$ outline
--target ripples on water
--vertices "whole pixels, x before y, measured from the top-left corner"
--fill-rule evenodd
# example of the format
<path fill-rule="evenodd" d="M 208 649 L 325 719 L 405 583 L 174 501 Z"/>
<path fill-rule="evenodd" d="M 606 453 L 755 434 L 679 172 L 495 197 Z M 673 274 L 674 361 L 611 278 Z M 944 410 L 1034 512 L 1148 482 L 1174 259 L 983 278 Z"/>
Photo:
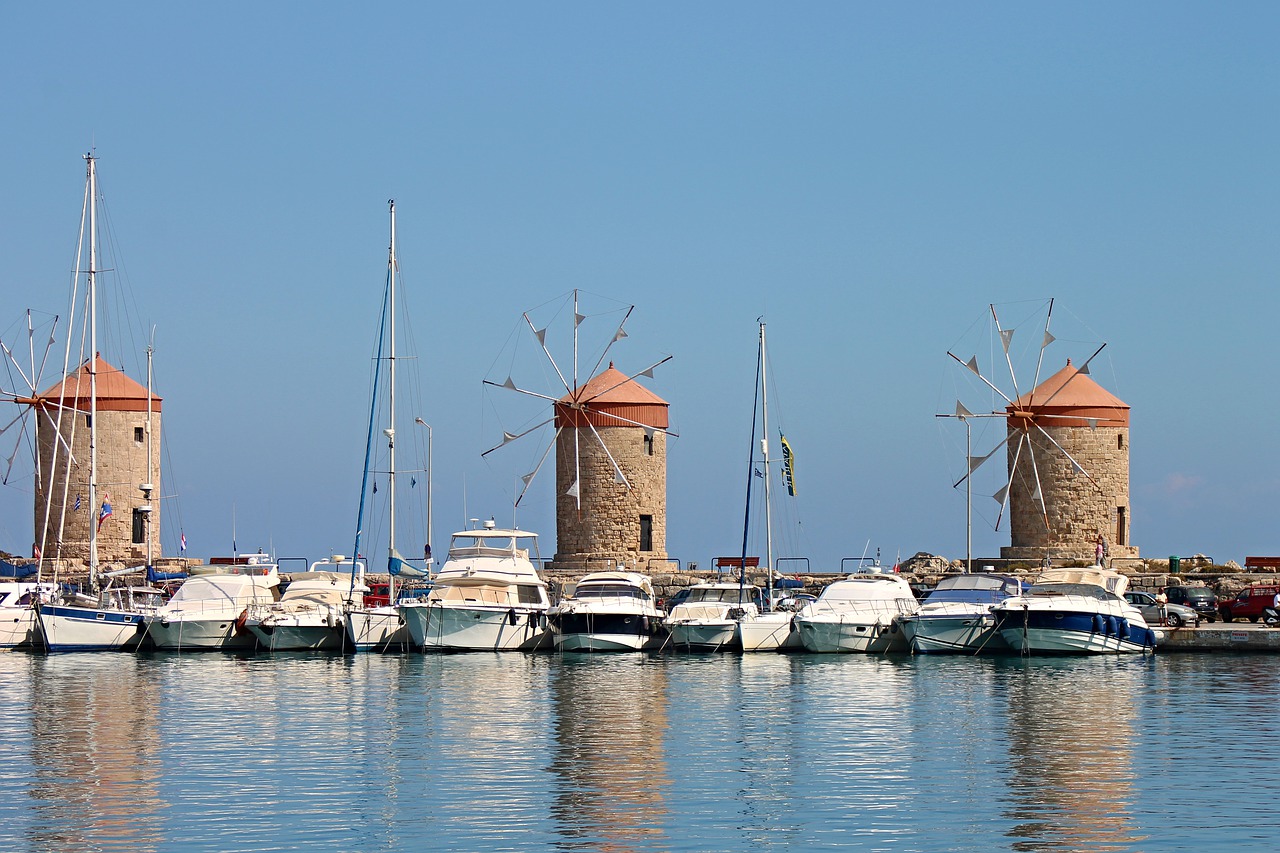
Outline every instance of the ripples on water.
<path fill-rule="evenodd" d="M 14 653 L 0 656 L 0 849 L 39 851 L 507 850 L 704 851 L 850 849 L 896 851 L 1107 851 L 1253 849 L 1273 844 L 1273 804 L 1280 782 L 1271 746 L 1280 734 L 1275 709 L 1280 669 L 1271 657 L 1174 656 L 1150 658 L 1020 660 L 797 655 L 701 656 L 473 654 L 345 657 Z"/>

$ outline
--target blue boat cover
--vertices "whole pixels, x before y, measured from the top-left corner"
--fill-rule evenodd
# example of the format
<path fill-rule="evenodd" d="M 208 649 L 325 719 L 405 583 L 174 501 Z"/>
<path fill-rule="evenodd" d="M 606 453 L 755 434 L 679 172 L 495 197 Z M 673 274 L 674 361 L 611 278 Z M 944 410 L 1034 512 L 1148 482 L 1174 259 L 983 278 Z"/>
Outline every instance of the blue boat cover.
<path fill-rule="evenodd" d="M 0 560 L 0 577 L 25 578 L 36 574 L 38 570 L 37 564 L 24 564 L 20 565 L 3 560 Z"/>

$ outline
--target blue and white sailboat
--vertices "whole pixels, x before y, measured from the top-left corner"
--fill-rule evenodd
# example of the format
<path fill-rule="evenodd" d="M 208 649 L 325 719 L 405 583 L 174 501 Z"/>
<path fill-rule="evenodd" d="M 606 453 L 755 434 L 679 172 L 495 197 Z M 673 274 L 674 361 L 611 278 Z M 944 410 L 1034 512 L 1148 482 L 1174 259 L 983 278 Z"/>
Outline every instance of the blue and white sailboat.
<path fill-rule="evenodd" d="M 419 416 L 413 423 L 427 430 L 428 462 L 426 468 L 426 543 L 422 567 L 415 566 L 398 552 L 397 545 L 396 374 L 397 353 L 396 326 L 397 288 L 399 268 L 396 250 L 396 226 L 395 201 L 390 200 L 390 238 L 387 275 L 378 340 L 377 367 L 374 373 L 364 467 L 362 478 L 354 553 L 359 556 L 366 522 L 366 504 L 374 454 L 375 431 L 379 428 L 379 389 L 384 365 L 387 385 L 387 405 L 381 433 L 387 440 L 387 500 L 387 570 L 390 578 L 387 603 L 367 606 L 352 593 L 345 618 L 347 648 L 358 651 L 400 650 L 408 644 L 408 634 L 397 607 L 398 585 L 405 580 L 421 580 L 429 577 L 430 567 L 431 510 L 430 505 L 431 482 L 430 459 L 431 429 Z"/>
<path fill-rule="evenodd" d="M 99 590 L 98 535 L 99 524 L 89 524 L 89 583 L 98 596 L 71 596 L 63 600 L 38 604 L 38 618 L 44 645 L 48 651 L 77 651 L 118 649 L 137 645 L 144 633 L 144 616 L 165 602 L 162 591 L 153 587 L 116 585 L 116 578 L 152 569 L 152 528 L 149 517 L 144 525 L 146 544 L 146 566 L 110 573 L 106 586 Z M 98 256 L 97 225 L 98 196 L 96 159 L 92 153 L 84 155 L 87 165 L 86 199 L 81 231 L 88 230 L 88 254 L 86 270 L 89 351 L 93 364 L 82 368 L 89 378 L 89 451 L 88 506 L 97 508 L 97 378 L 104 365 L 98 357 L 97 320 L 97 292 Z M 151 409 L 154 398 L 151 387 L 151 346 L 148 350 L 147 415 L 147 458 L 149 467 L 153 458 L 151 442 Z M 99 519 L 105 518 L 112 510 L 104 494 Z M 149 499 L 151 475 L 142 489 Z M 150 504 L 140 508 L 150 514 Z M 65 467 L 70 471 L 70 459 Z"/>

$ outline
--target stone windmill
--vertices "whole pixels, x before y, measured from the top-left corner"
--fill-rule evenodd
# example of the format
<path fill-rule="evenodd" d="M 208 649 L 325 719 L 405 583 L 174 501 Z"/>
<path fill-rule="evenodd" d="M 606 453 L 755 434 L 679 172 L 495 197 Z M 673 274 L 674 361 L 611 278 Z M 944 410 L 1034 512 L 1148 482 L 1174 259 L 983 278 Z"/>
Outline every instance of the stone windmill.
<path fill-rule="evenodd" d="M 976 355 L 966 361 L 948 353 L 1003 403 L 987 411 L 973 411 L 958 402 L 954 417 L 964 420 L 991 418 L 1005 421 L 1005 437 L 985 456 L 969 456 L 967 472 L 955 485 L 969 484 L 978 468 L 1004 448 L 1008 474 L 992 497 L 1001 505 L 996 523 L 997 531 L 1007 511 L 1010 521 L 1011 544 L 1001 549 L 1002 558 L 1040 562 L 1046 559 L 1093 560 L 1098 535 L 1106 538 L 1110 557 L 1137 557 L 1138 549 L 1130 542 L 1129 467 L 1129 406 L 1101 387 L 1090 375 L 1089 366 L 1106 345 L 1102 344 L 1077 366 L 1069 358 L 1062 369 L 1040 382 L 1046 350 L 1056 339 L 1049 330 L 1054 301 L 1048 300 L 1041 339 L 1032 347 L 1035 367 L 1030 390 L 1022 392 L 1011 351 L 1016 329 L 1003 327 L 994 305 L 989 306 L 1008 378 L 1002 383 L 981 370 Z"/>
<path fill-rule="evenodd" d="M 556 396 L 519 387 L 509 375 L 504 382 L 484 382 L 550 405 L 551 412 L 533 426 L 520 432 L 504 432 L 502 443 L 483 452 L 482 457 L 551 425 L 555 430 L 533 471 L 524 475 L 516 506 L 524 497 L 553 447 L 555 451 L 557 547 L 553 567 L 596 571 L 625 566 L 647 570 L 650 564 L 666 564 L 666 438 L 670 433 L 667 402 L 638 382 L 640 376 L 652 378 L 654 369 L 670 359 L 670 355 L 637 373 L 623 373 L 611 360 L 605 369 L 598 370 L 613 345 L 627 336 L 623 326 L 634 307 L 630 305 L 586 382 L 578 379 L 578 329 L 588 318 L 579 312 L 578 291 L 573 291 L 573 364 L 565 371 L 548 350 L 546 327 L 538 328 L 526 313 L 524 319 L 561 386 Z"/>

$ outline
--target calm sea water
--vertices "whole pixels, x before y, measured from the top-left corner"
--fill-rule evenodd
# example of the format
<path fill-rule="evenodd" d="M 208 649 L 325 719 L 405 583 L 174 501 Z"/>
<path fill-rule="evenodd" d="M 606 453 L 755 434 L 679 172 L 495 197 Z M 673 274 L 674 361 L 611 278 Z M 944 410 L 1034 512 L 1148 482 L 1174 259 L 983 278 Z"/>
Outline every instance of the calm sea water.
<path fill-rule="evenodd" d="M 381 656 L 269 656 L 84 654 L 48 655 L 0 654 L 0 849 L 8 851 L 255 851 L 502 850 L 707 851 L 848 849 L 874 851 L 1142 851 L 1260 849 L 1275 844 L 1280 777 L 1280 660 L 1265 656 L 1182 656 L 1025 660 L 789 655 L 645 656 L 481 654 Z"/>

